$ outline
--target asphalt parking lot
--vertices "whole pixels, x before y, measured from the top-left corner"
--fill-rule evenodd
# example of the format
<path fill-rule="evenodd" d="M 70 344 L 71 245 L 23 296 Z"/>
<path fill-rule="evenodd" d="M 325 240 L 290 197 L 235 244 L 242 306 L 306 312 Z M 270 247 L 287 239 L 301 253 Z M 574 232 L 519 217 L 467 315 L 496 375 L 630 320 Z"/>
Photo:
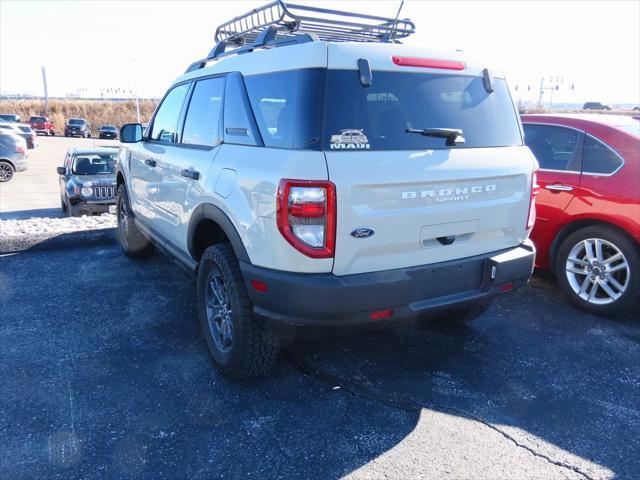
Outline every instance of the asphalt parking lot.
<path fill-rule="evenodd" d="M 593 317 L 573 309 L 558 292 L 552 278 L 537 273 L 529 287 L 498 299 L 487 313 L 468 328 L 446 329 L 420 325 L 402 325 L 364 333 L 303 335 L 285 349 L 274 371 L 266 378 L 238 383 L 221 378 L 212 366 L 196 320 L 193 282 L 159 253 L 144 263 L 127 260 L 109 236 L 84 248 L 66 234 L 43 243 L 58 249 L 40 251 L 34 248 L 0 257 L 0 418 L 0 478 L 193 478 L 265 477 L 284 478 L 449 478 L 458 479 L 639 478 L 640 466 L 640 322 L 630 317 L 615 321 Z M 117 142 L 39 136 L 40 147 L 30 155 L 31 167 L 0 188 L 0 220 L 60 216 L 56 170 L 69 147 Z"/>
<path fill-rule="evenodd" d="M 297 340 L 282 355 L 275 370 L 264 379 L 239 383 L 226 381 L 213 369 L 196 321 L 193 283 L 159 253 L 143 263 L 130 261 L 113 245 L 23 253 L 0 257 L 0 470 L 0 478 L 251 478 L 515 478 L 638 478 L 640 467 L 640 324 L 631 318 L 615 321 L 597 318 L 576 311 L 563 300 L 550 279 L 537 275 L 529 287 L 498 299 L 484 316 L 468 328 L 440 329 L 420 325 L 402 326 L 367 333 Z"/>

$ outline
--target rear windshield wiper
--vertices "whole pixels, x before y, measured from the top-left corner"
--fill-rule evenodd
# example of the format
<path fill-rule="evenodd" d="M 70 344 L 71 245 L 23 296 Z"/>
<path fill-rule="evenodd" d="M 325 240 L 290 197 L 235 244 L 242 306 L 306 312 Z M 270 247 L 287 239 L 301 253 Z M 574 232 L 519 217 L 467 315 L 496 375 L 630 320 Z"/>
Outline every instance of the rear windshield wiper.
<path fill-rule="evenodd" d="M 446 140 L 445 146 L 455 146 L 459 144 L 463 144 L 465 140 L 463 136 L 463 132 L 461 129 L 441 128 L 429 128 L 421 129 L 407 128 L 406 133 L 417 133 L 425 136 L 441 138 L 445 138 Z"/>

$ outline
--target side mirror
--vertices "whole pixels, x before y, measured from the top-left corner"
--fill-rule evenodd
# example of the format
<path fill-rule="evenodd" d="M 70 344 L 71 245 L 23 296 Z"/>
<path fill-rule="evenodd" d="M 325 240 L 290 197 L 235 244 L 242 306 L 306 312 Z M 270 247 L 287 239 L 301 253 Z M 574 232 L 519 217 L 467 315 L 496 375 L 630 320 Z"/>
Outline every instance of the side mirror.
<path fill-rule="evenodd" d="M 142 140 L 143 135 L 142 130 L 142 125 L 137 123 L 124 124 L 120 130 L 120 141 L 123 143 L 136 143 Z"/>
<path fill-rule="evenodd" d="M 59 175 L 65 175 L 66 173 L 66 168 L 64 167 L 57 167 L 56 170 Z"/>

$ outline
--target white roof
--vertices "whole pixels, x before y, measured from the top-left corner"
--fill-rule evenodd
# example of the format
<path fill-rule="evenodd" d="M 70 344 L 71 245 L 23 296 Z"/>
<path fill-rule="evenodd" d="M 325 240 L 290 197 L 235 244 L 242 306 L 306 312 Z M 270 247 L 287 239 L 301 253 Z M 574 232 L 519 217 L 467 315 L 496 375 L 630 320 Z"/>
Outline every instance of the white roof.
<path fill-rule="evenodd" d="M 237 71 L 246 76 L 263 73 L 310 68 L 357 69 L 357 59 L 362 58 L 368 59 L 373 70 L 429 72 L 469 75 L 480 75 L 484 68 L 489 68 L 494 76 L 503 77 L 502 70 L 492 65 L 482 63 L 458 50 L 439 50 L 416 46 L 386 43 L 340 42 L 331 42 L 315 41 L 296 45 L 292 45 L 273 48 L 259 48 L 249 53 L 226 56 L 208 62 L 207 67 L 183 74 L 174 83 L 209 75 Z M 462 71 L 400 66 L 393 64 L 392 56 L 399 56 L 451 60 L 464 62 L 466 66 Z"/>

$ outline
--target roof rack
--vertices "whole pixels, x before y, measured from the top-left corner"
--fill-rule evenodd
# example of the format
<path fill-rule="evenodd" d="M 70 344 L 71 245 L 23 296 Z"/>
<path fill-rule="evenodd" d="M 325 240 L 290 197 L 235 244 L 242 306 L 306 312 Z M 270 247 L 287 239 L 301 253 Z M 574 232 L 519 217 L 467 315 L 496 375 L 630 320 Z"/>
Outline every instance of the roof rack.
<path fill-rule="evenodd" d="M 216 44 L 207 57 L 194 63 L 188 68 L 187 72 L 205 67 L 207 61 L 227 55 L 251 52 L 257 48 L 276 47 L 309 42 L 318 40 L 336 42 L 354 41 L 359 42 L 381 42 L 394 43 L 415 33 L 415 26 L 411 20 L 376 16 L 296 4 L 286 3 L 282 0 L 276 0 L 268 4 L 250 11 L 218 26 L 215 35 Z M 227 51 L 227 46 L 234 46 L 233 50 Z"/>

